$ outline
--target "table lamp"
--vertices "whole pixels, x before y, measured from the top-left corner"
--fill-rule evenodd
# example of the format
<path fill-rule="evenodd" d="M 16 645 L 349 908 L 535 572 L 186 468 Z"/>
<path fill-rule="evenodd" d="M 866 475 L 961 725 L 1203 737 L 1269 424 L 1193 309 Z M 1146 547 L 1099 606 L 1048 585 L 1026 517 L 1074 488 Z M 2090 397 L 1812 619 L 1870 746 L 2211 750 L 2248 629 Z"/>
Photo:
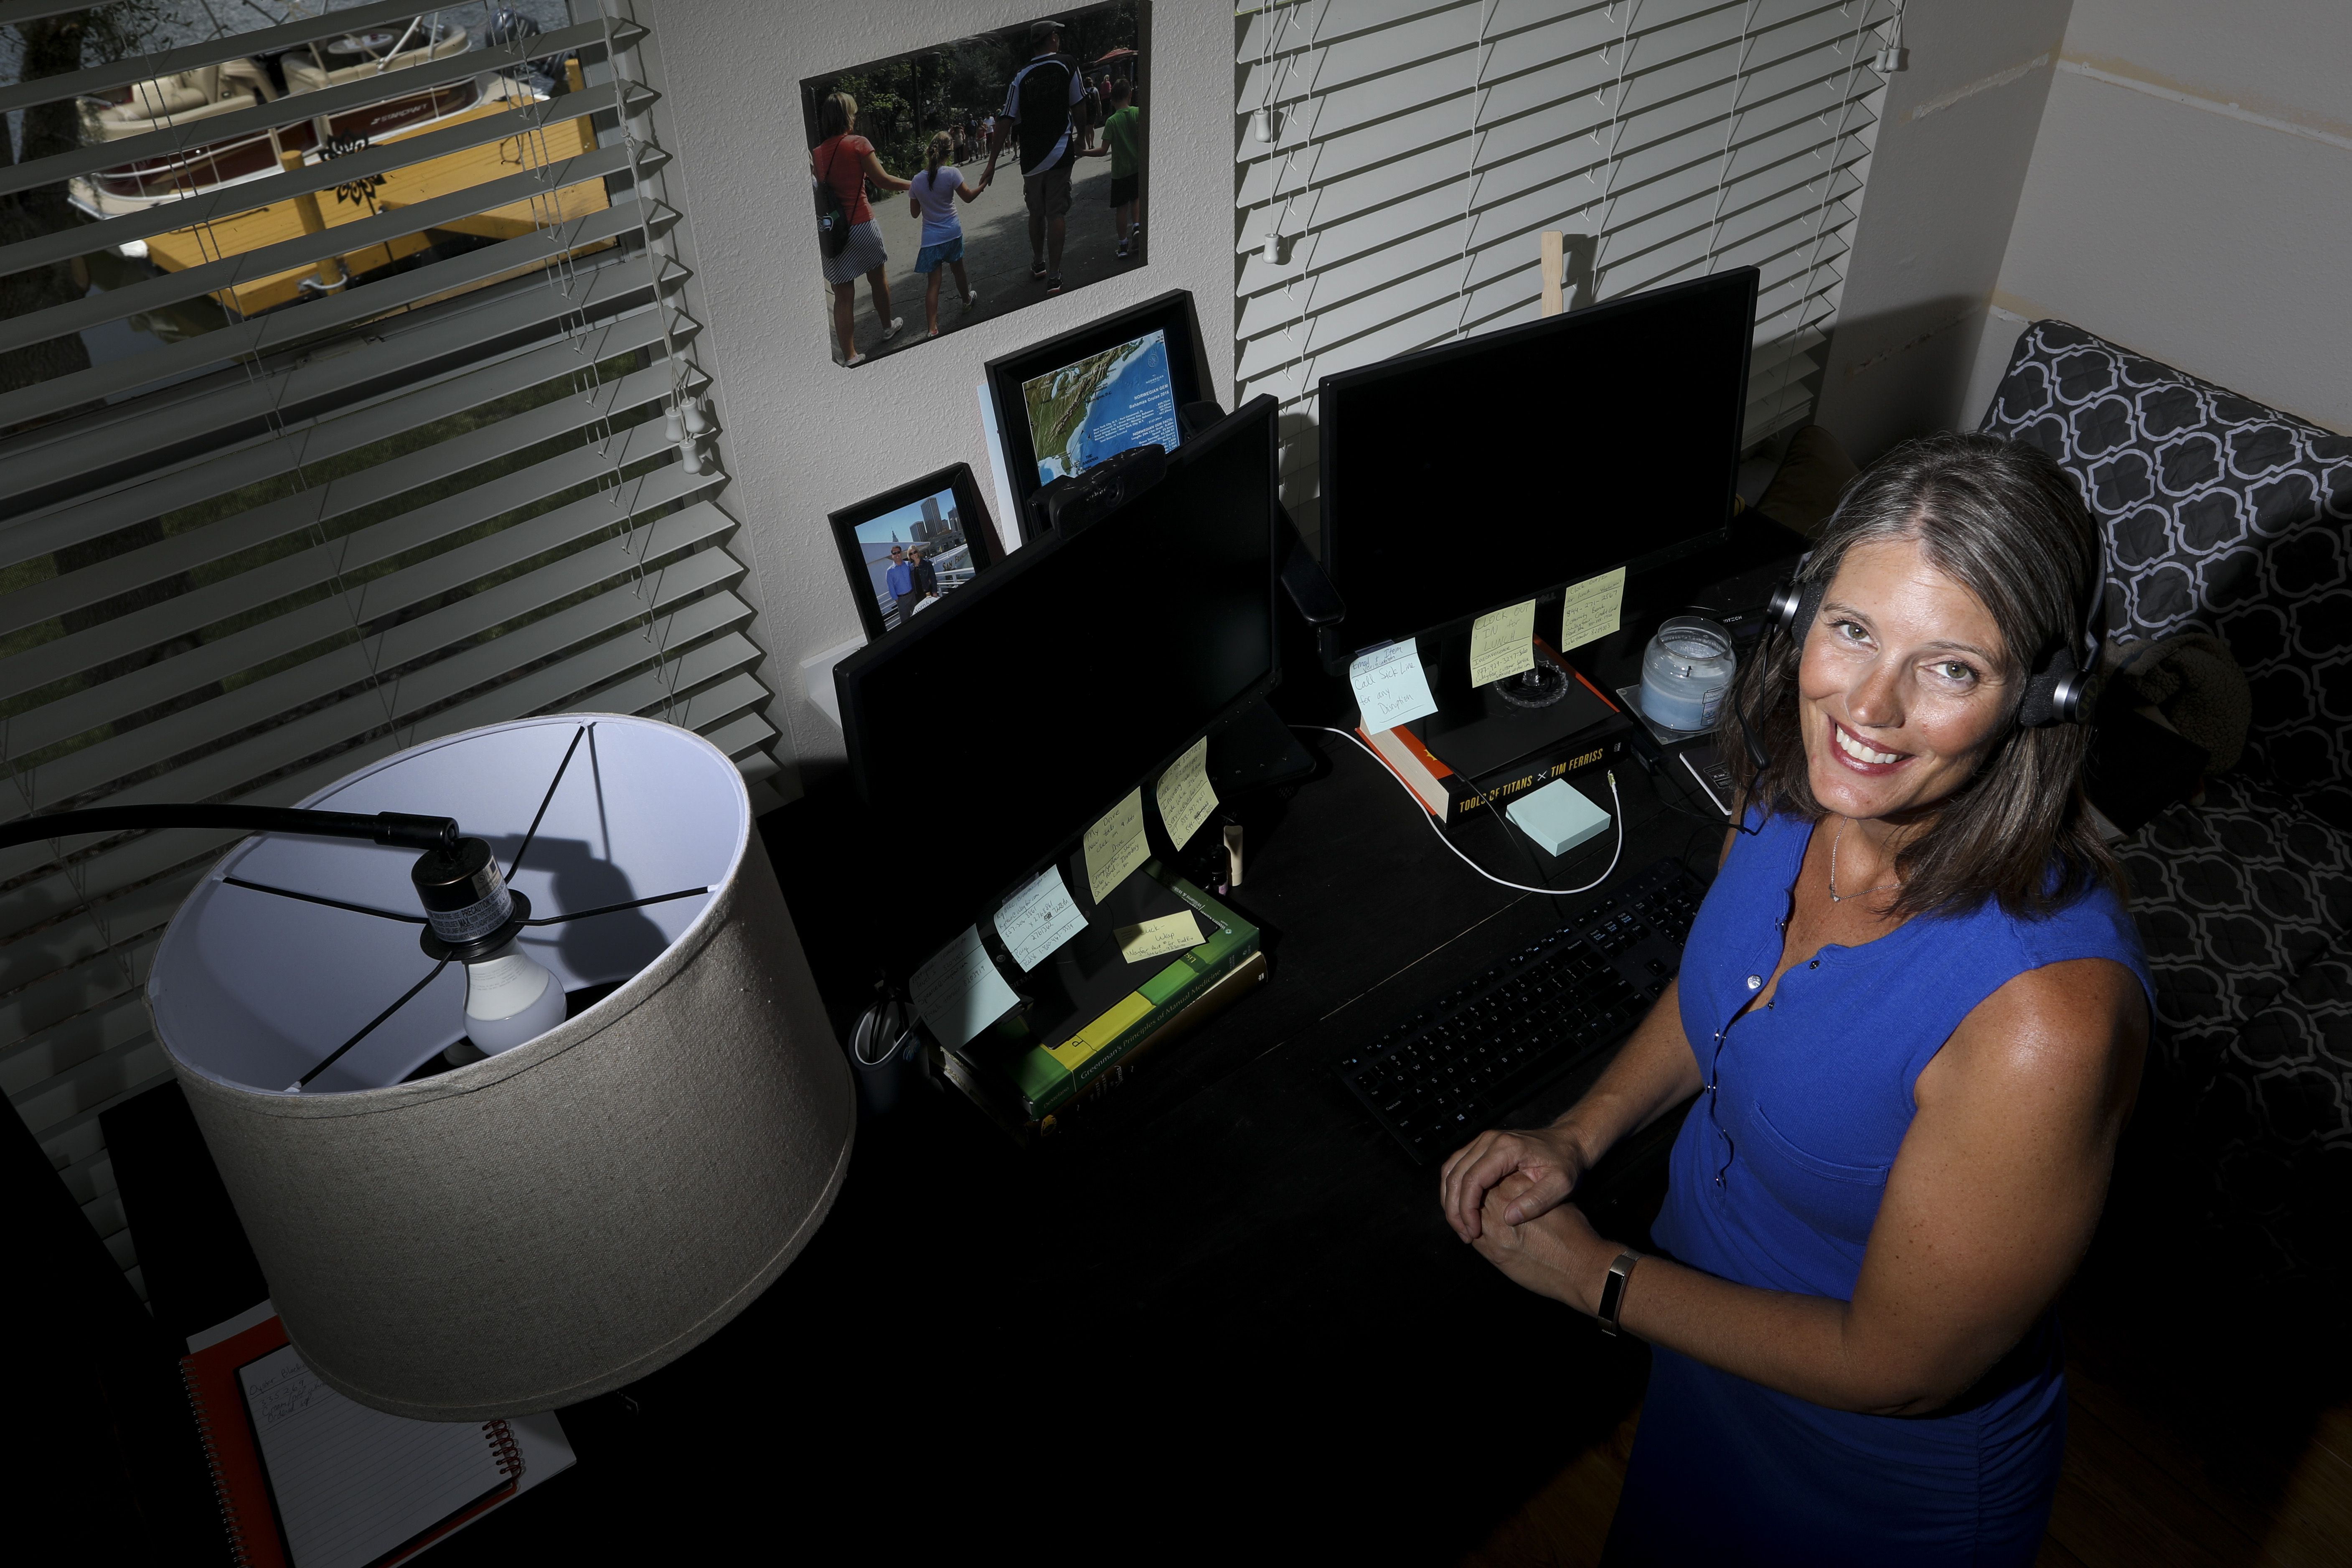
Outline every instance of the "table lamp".
<path fill-rule="evenodd" d="M 433 741 L 362 769 L 301 803 L 321 816 L 247 839 L 225 856 L 169 923 L 147 984 L 153 1021 L 236 1205 L 291 1340 L 321 1379 L 359 1402 L 405 1416 L 468 1421 L 542 1411 L 611 1389 L 664 1365 L 722 1327 L 782 1271 L 824 1217 L 846 1169 L 856 1113 L 851 1075 L 822 1008 L 736 768 L 692 732 L 650 720 L 586 714 L 517 721 Z"/>

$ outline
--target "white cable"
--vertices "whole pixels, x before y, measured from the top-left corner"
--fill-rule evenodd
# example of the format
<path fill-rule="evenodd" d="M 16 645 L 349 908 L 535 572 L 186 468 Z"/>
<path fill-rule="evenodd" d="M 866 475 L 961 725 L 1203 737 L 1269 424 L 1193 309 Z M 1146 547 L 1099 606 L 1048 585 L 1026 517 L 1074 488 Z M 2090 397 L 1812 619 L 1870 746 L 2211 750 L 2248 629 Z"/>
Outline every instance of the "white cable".
<path fill-rule="evenodd" d="M 1617 823 L 1616 846 L 1607 868 L 1591 883 L 1566 889 L 1534 887 L 1507 881 L 1486 870 L 1450 840 L 1407 783 L 1394 773 L 1381 758 L 1355 733 L 1327 726 L 1292 725 L 1293 729 L 1316 731 L 1340 736 L 1366 753 L 1413 800 L 1416 809 L 1444 845 L 1484 879 L 1507 889 L 1549 896 L 1562 896 L 1585 892 L 1600 886 L 1615 871 L 1624 843 L 1622 801 L 1612 770 L 1607 773 L 1612 798 L 1612 816 Z"/>

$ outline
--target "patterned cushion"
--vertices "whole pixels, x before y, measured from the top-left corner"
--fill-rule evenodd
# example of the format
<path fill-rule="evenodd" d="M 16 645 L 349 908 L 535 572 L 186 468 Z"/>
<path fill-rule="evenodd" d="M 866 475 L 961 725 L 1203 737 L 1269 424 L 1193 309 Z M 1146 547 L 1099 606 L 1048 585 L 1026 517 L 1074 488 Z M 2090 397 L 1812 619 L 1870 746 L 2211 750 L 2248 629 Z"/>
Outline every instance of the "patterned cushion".
<path fill-rule="evenodd" d="M 2352 973 L 2346 936 L 2352 928 L 2352 836 L 2252 781 L 2228 774 L 2210 782 L 2204 805 L 2173 806 L 2127 843 L 2121 855 L 2157 987 L 2157 1027 L 2145 1105 L 2166 1122 L 2162 1136 L 2172 1186 L 2211 1228 L 2262 1251 L 2262 1277 L 2338 1282 L 2348 1255 L 2341 1238 L 2352 1204 Z"/>
<path fill-rule="evenodd" d="M 2074 474 L 2109 535 L 2108 626 L 2117 642 L 2158 637 L 2190 626 L 2216 633 L 2229 644 L 2252 681 L 2255 711 L 2246 763 L 2295 794 L 2312 811 L 2352 827 L 2352 442 L 2118 347 L 2061 321 L 2041 321 L 2023 333 L 1981 428 L 2038 445 Z"/>

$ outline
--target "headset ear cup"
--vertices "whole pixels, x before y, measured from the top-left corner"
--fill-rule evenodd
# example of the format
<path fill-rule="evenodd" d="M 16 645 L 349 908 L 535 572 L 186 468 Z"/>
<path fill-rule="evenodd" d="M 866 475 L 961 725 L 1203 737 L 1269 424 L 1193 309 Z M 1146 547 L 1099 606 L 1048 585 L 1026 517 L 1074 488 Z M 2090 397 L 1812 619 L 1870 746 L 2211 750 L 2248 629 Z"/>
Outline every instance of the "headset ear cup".
<path fill-rule="evenodd" d="M 1795 616 L 1790 625 L 1791 642 L 1801 654 L 1825 594 L 1826 584 L 1816 581 L 1805 584 L 1800 597 Z"/>
<path fill-rule="evenodd" d="M 2021 727 L 2035 728 L 2075 721 L 2074 697 L 2079 688 L 2077 660 L 2071 650 L 2061 649 L 2041 668 L 2031 675 L 2019 707 L 2017 721 Z"/>

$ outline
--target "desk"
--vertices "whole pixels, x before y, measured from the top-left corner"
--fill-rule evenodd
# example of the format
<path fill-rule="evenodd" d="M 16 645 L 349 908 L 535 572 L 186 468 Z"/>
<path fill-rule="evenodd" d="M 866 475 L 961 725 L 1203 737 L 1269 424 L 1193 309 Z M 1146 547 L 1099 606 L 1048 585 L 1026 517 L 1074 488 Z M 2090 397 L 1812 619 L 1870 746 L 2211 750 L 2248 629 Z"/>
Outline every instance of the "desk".
<path fill-rule="evenodd" d="M 1444 1561 L 1473 1544 L 1638 1400 L 1647 1352 L 1510 1284 L 1452 1236 L 1436 1210 L 1434 1169 L 1415 1167 L 1333 1077 L 1334 1063 L 1418 1006 L 1604 896 L 1552 900 L 1480 879 L 1434 839 L 1420 809 L 1373 760 L 1334 736 L 1311 735 L 1322 763 L 1288 798 L 1245 802 L 1249 877 L 1230 901 L 1265 930 L 1272 975 L 1260 990 L 1155 1059 L 1066 1140 L 1022 1151 L 960 1098 L 915 1089 L 890 1116 L 865 1120 L 839 1205 L 802 1257 L 760 1300 L 705 1345 L 625 1391 L 563 1411 L 579 1467 L 434 1550 L 431 1563 L 611 1557 L 632 1543 L 667 1553 L 768 1541 L 777 1553 L 912 1551 L 916 1535 L 1121 1559 L 1139 1543 L 1199 1532 L 1228 1551 L 1248 1538 L 1319 1555 L 1354 1550 L 1381 1561 Z M 821 788 L 761 824 L 837 1026 L 866 1001 L 856 889 L 868 884 L 845 791 Z M 1627 871 L 1670 854 L 1709 876 L 1722 832 L 1669 806 L 1660 784 L 1621 763 Z M 1573 887 L 1606 865 L 1614 834 L 1553 863 L 1496 822 L 1469 820 L 1454 839 L 1500 876 Z M 1612 1156 L 1595 1218 L 1607 1235 L 1635 1241 L 1660 1191 L 1658 1162 Z M 1595 678 L 1620 685 L 1648 626 L 1640 624 L 1585 658 Z M 1520 1109 L 1522 1123 L 1557 1115 L 1600 1069 L 1594 1061 Z"/>

